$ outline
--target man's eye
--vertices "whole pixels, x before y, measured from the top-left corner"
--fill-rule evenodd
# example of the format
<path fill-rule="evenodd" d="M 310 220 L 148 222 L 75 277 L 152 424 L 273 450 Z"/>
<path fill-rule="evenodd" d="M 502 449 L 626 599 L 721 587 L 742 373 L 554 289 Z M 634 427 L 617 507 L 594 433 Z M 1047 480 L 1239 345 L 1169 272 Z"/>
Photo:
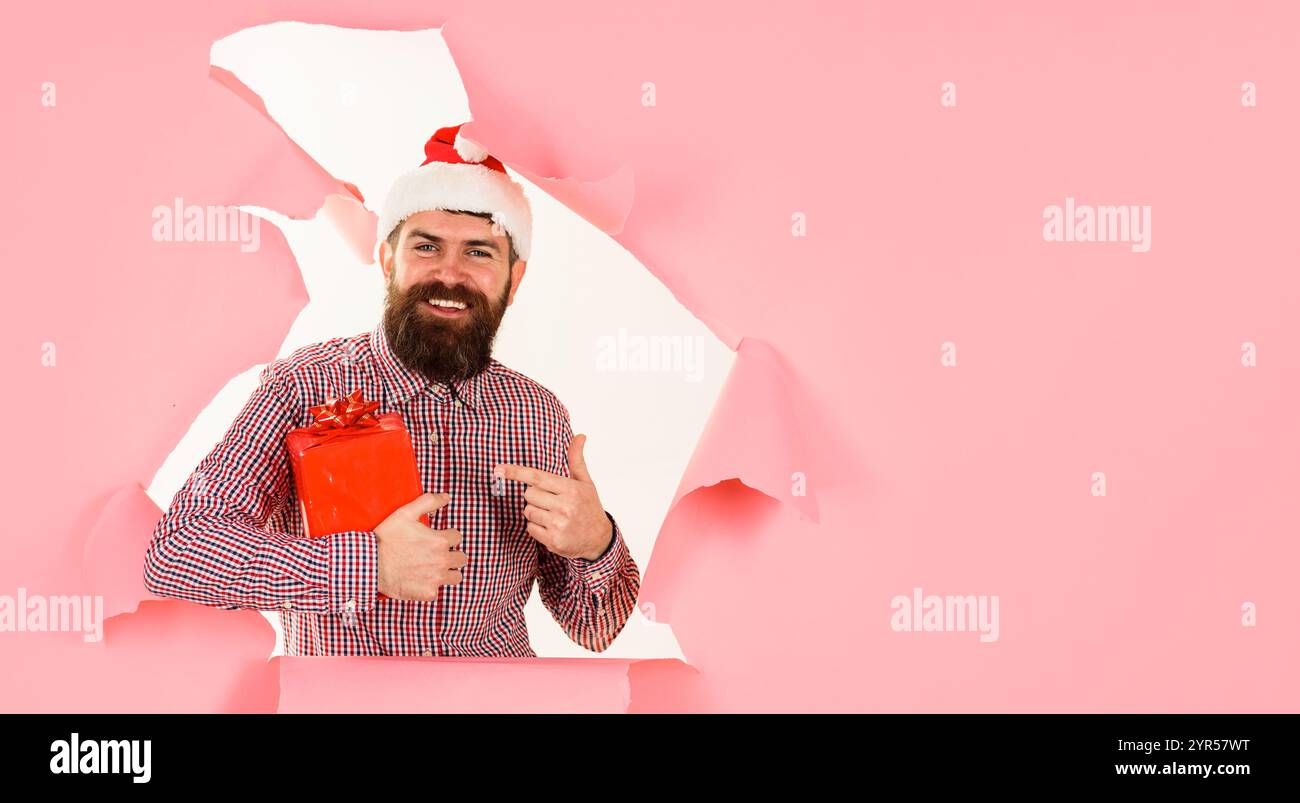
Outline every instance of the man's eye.
<path fill-rule="evenodd" d="M 479 249 L 475 249 L 470 252 L 473 253 L 481 254 L 484 256 L 491 256 L 490 254 L 486 252 Z"/>
<path fill-rule="evenodd" d="M 432 248 L 437 247 L 431 243 L 424 243 L 416 246 L 416 251 L 424 248 Z"/>

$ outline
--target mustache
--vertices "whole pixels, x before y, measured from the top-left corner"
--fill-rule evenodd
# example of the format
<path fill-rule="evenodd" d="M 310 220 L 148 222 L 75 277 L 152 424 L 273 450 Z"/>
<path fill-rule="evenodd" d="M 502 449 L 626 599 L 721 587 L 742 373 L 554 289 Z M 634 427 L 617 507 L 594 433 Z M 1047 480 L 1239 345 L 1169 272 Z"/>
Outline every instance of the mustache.
<path fill-rule="evenodd" d="M 487 307 L 487 299 L 482 293 L 466 285 L 448 285 L 440 281 L 430 281 L 412 285 L 402 294 L 403 300 L 408 303 L 421 303 L 431 298 L 441 298 L 464 303 L 471 306 Z"/>

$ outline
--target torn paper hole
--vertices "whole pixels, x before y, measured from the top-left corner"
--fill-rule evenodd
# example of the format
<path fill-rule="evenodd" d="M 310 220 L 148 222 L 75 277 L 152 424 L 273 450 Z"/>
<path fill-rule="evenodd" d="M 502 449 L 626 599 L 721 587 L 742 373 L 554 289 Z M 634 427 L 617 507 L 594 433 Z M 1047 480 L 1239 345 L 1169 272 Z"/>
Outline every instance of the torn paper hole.
<path fill-rule="evenodd" d="M 629 254 L 588 219 L 618 227 L 626 212 L 631 176 L 613 177 L 595 188 L 563 181 L 569 199 L 592 199 L 583 217 L 517 175 L 533 202 L 536 239 L 528 276 L 500 331 L 494 355 L 505 364 L 543 383 L 565 401 L 577 429 L 589 434 L 587 457 L 607 508 L 616 514 L 639 566 L 644 567 L 682 471 L 735 355 L 725 347 Z M 466 118 L 458 79 L 436 32 L 349 32 L 336 28 L 285 23 L 243 31 L 213 45 L 213 64 L 248 87 L 279 126 L 330 173 L 355 186 L 361 199 L 382 199 L 387 181 L 414 164 L 431 129 Z M 280 228 L 300 269 L 311 300 L 295 321 L 277 356 L 285 356 L 303 345 L 372 328 L 382 312 L 382 277 L 376 265 L 359 265 L 368 211 L 346 196 L 330 198 L 313 220 L 295 220 L 261 207 L 241 207 Z M 149 485 L 150 496 L 162 509 L 227 427 L 254 387 L 262 366 L 253 366 L 229 383 L 200 415 Z M 638 609 L 602 658 L 683 657 L 668 625 L 648 620 Z M 532 645 L 539 656 L 591 657 L 564 635 L 534 593 L 526 611 Z M 373 107 L 419 109 L 417 119 L 405 120 L 397 113 L 378 140 L 366 112 Z M 390 75 L 429 75 L 424 102 L 410 103 L 411 86 L 389 79 Z M 666 341 L 679 345 L 675 363 L 646 360 L 645 349 Z M 375 152 L 408 154 L 388 161 L 358 159 L 355 142 L 373 141 Z M 340 63 L 370 65 L 376 72 L 339 71 Z M 556 308 L 582 311 L 557 320 Z M 348 84 L 337 97 L 331 88 L 340 82 Z"/>
<path fill-rule="evenodd" d="M 694 473 L 672 493 L 676 477 L 682 477 L 735 355 L 715 337 L 633 258 L 599 230 L 617 231 L 626 217 L 633 186 L 626 169 L 598 184 L 544 178 L 541 183 L 581 209 L 579 215 L 512 169 L 512 177 L 524 184 L 534 207 L 536 239 L 534 268 L 502 328 L 495 356 L 553 389 L 570 408 L 577 429 L 590 434 L 589 465 L 606 467 L 599 484 L 608 510 L 616 511 L 642 572 L 668 507 L 685 493 Z M 267 209 L 243 207 L 283 229 L 312 300 L 298 317 L 277 356 L 325 338 L 370 329 L 382 310 L 382 279 L 376 265 L 358 267 L 374 215 L 357 200 L 382 198 L 387 181 L 410 166 L 411 158 L 359 158 L 354 142 L 375 142 L 372 154 L 419 153 L 429 130 L 461 120 L 463 93 L 438 32 L 366 32 L 282 22 L 240 32 L 213 45 L 214 69 L 249 87 L 248 93 L 304 150 L 349 187 L 350 196 L 331 196 L 313 220 L 294 220 Z M 255 385 L 260 364 L 235 377 L 202 412 L 152 481 L 148 495 L 162 508 L 226 428 Z M 683 657 L 667 624 L 652 622 L 638 610 L 604 657 Z M 564 636 L 534 594 L 527 611 L 531 640 L 539 656 L 591 656 Z M 428 93 L 424 103 L 395 103 L 393 74 L 432 76 L 420 89 Z M 645 350 L 668 339 L 691 344 L 692 351 L 678 352 L 678 362 L 651 369 Z M 376 104 L 390 110 L 400 106 L 379 142 L 367 121 Z M 557 325 L 554 308 L 583 309 Z M 339 63 L 368 65 L 365 71 L 338 72 Z M 756 480 L 753 485 L 775 496 L 774 483 Z M 586 355 L 587 359 L 556 361 L 555 354 Z M 698 455 L 693 467 L 715 465 L 710 457 Z M 355 58 L 339 59 L 339 52 L 354 52 Z M 734 379 L 728 386 L 751 387 Z"/>

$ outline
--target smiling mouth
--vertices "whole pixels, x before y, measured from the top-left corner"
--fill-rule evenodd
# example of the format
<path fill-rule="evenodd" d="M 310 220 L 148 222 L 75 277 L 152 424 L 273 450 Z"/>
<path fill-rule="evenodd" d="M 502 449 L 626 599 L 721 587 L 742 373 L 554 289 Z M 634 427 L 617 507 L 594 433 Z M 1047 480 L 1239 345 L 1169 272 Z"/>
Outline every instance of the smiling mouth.
<path fill-rule="evenodd" d="M 467 303 L 453 300 L 434 298 L 425 302 L 425 306 L 429 307 L 434 314 L 441 317 L 454 318 L 463 316 L 468 314 L 469 305 Z"/>

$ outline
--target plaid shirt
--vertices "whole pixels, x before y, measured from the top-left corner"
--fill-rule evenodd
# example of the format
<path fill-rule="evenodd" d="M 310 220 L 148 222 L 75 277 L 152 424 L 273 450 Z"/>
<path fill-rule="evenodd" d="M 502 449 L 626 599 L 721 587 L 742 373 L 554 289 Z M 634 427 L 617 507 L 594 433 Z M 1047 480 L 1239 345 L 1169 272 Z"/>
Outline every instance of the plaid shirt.
<path fill-rule="evenodd" d="M 257 388 L 225 435 L 189 477 L 158 524 L 145 556 L 144 577 L 150 593 L 228 609 L 279 610 L 288 655 L 405 655 L 534 657 L 523 612 L 536 578 L 542 602 L 574 642 L 592 651 L 603 651 L 619 633 L 637 602 L 640 574 L 613 516 L 613 539 L 603 556 L 593 561 L 557 556 L 527 534 L 522 483 L 508 482 L 493 495 L 491 469 L 498 463 L 522 464 L 568 477 L 567 447 L 573 435 L 567 409 L 548 389 L 493 359 L 486 371 L 453 386 L 431 383 L 406 368 L 392 353 L 381 323 L 372 331 L 306 346 L 265 366 Z M 401 412 L 409 429 L 425 491 L 448 492 L 452 501 L 434 514 L 433 527 L 459 529 L 468 561 L 460 584 L 443 586 L 435 602 L 377 598 L 377 543 L 374 531 L 347 531 L 319 538 L 306 537 L 284 438 L 289 430 L 312 423 L 309 407 L 358 388 L 381 405 L 377 412 Z"/>

